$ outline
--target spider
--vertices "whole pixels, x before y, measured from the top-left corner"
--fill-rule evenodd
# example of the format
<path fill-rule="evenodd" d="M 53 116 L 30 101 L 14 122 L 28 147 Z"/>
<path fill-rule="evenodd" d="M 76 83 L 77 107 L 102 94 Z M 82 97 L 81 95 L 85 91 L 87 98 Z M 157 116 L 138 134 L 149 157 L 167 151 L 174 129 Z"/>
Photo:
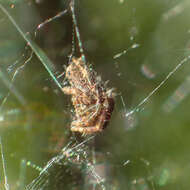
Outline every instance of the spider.
<path fill-rule="evenodd" d="M 72 56 L 71 55 L 68 67 L 66 69 L 66 78 L 71 86 L 62 87 L 62 91 L 66 94 L 72 96 L 71 100 L 74 108 L 75 115 L 71 124 L 71 131 L 75 132 L 79 132 L 85 134 L 91 134 L 97 132 L 101 132 L 107 125 L 111 117 L 114 107 L 114 98 L 115 96 L 114 89 L 108 89 L 106 83 L 101 80 L 101 77 L 96 74 L 96 72 L 89 68 L 86 63 L 81 41 L 74 10 L 74 0 L 70 0 L 70 8 L 72 15 L 73 22 L 76 36 L 78 41 L 79 49 L 80 49 L 81 57 L 77 58 Z M 72 52 L 74 52 L 74 48 L 73 46 Z"/>
<path fill-rule="evenodd" d="M 71 85 L 66 87 L 62 89 L 64 93 L 72 96 L 72 102 L 75 111 L 75 115 L 71 124 L 71 131 L 75 132 L 79 132 L 85 134 L 91 134 L 97 132 L 101 132 L 107 125 L 111 117 L 114 107 L 114 98 L 115 96 L 114 89 L 109 89 L 106 87 L 106 83 L 102 82 L 101 77 L 97 75 L 95 71 L 91 70 L 85 63 L 82 59 L 82 57 L 78 58 L 72 58 L 71 62 L 66 69 L 66 77 Z"/>

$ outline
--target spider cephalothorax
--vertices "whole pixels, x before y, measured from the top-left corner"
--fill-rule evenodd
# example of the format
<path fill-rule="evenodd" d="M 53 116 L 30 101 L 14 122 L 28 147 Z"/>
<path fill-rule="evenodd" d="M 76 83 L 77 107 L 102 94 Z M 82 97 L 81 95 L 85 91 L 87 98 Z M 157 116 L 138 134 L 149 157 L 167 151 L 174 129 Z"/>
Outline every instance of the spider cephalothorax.
<path fill-rule="evenodd" d="M 70 84 L 70 86 L 64 87 L 63 90 L 64 93 L 72 96 L 72 103 L 74 107 L 75 115 L 71 124 L 71 131 L 78 132 L 85 134 L 89 134 L 102 131 L 105 128 L 109 121 L 114 108 L 114 100 L 115 94 L 112 89 L 107 89 L 106 85 L 96 73 L 96 72 L 89 68 L 82 59 L 83 58 L 73 58 L 69 65 L 66 69 L 66 77 Z"/>

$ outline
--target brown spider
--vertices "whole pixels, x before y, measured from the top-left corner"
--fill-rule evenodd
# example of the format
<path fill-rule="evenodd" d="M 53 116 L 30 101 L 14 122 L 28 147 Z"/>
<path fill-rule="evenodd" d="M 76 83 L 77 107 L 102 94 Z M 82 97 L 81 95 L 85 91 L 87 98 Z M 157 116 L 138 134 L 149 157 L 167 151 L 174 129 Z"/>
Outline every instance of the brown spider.
<path fill-rule="evenodd" d="M 114 101 L 115 93 L 112 91 L 115 89 L 109 89 L 106 87 L 106 83 L 102 82 L 101 78 L 91 69 L 85 64 L 81 57 L 79 58 L 72 58 L 72 61 L 66 69 L 66 77 L 70 84 L 70 86 L 65 87 L 62 89 L 64 93 L 72 96 L 72 103 L 74 107 L 75 115 L 71 124 L 71 131 L 75 132 L 79 132 L 85 134 L 91 134 L 97 132 L 101 132 L 107 125 L 111 117 L 114 107 Z"/>

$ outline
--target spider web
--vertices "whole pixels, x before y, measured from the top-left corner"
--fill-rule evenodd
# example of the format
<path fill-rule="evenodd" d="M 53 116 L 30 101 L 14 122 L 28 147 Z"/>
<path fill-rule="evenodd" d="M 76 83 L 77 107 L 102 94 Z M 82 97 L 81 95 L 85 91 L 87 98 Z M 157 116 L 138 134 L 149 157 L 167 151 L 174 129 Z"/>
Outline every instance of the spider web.
<path fill-rule="evenodd" d="M 188 151 L 189 143 L 189 119 L 188 115 L 189 75 L 189 12 L 190 4 L 188 0 L 178 1 L 174 0 L 162 1 L 118 1 L 75 1 L 75 12 L 85 56 L 94 69 L 101 75 L 104 81 L 109 80 L 108 86 L 117 88 L 116 107 L 108 127 L 103 133 L 92 136 L 81 137 L 70 133 L 69 126 L 73 112 L 69 98 L 63 95 L 60 89 L 65 85 L 64 74 L 65 68 L 68 64 L 70 54 L 74 52 L 76 56 L 80 56 L 79 42 L 73 33 L 73 28 L 72 14 L 69 8 L 70 1 L 30 1 L 19 0 L 6 2 L 0 1 L 1 8 L 0 17 L 1 28 L 0 33 L 1 48 L 0 55 L 1 102 L 0 107 L 1 152 L 0 189 L 31 189 L 35 190 L 58 189 L 125 189 L 134 190 L 179 189 L 186 189 L 190 188 L 188 167 L 189 159 Z"/>

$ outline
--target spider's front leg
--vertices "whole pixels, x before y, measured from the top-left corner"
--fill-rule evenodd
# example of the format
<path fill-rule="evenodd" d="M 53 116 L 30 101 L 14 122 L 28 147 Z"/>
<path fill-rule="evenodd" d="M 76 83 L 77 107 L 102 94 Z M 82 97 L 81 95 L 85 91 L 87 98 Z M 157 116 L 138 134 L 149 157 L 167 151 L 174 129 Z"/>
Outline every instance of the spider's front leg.
<path fill-rule="evenodd" d="M 65 94 L 70 95 L 76 98 L 74 99 L 77 100 L 78 103 L 87 105 L 91 103 L 89 99 L 89 95 L 85 93 L 83 93 L 80 89 L 71 87 L 72 86 L 66 86 L 68 87 L 63 87 L 62 90 L 64 93 Z M 75 104 L 74 102 L 73 104 Z"/>
<path fill-rule="evenodd" d="M 71 131 L 75 132 L 79 132 L 83 134 L 91 134 L 97 132 L 101 132 L 102 130 L 102 128 L 98 125 L 86 127 L 84 125 L 82 126 L 75 126 L 71 125 Z"/>
<path fill-rule="evenodd" d="M 67 87 L 63 87 L 62 90 L 64 93 L 64 94 L 71 95 L 77 95 L 78 92 L 79 94 L 79 90 L 70 86 L 65 86 Z"/>
<path fill-rule="evenodd" d="M 94 120 L 94 117 L 89 120 L 89 118 L 85 117 L 84 116 L 83 121 L 79 119 L 72 122 L 71 125 L 71 131 L 75 132 L 79 132 L 83 134 L 90 134 L 98 132 L 100 132 L 104 129 L 104 125 L 106 116 L 104 115 L 107 113 L 102 113 L 101 117 L 95 118 L 97 120 Z"/>

